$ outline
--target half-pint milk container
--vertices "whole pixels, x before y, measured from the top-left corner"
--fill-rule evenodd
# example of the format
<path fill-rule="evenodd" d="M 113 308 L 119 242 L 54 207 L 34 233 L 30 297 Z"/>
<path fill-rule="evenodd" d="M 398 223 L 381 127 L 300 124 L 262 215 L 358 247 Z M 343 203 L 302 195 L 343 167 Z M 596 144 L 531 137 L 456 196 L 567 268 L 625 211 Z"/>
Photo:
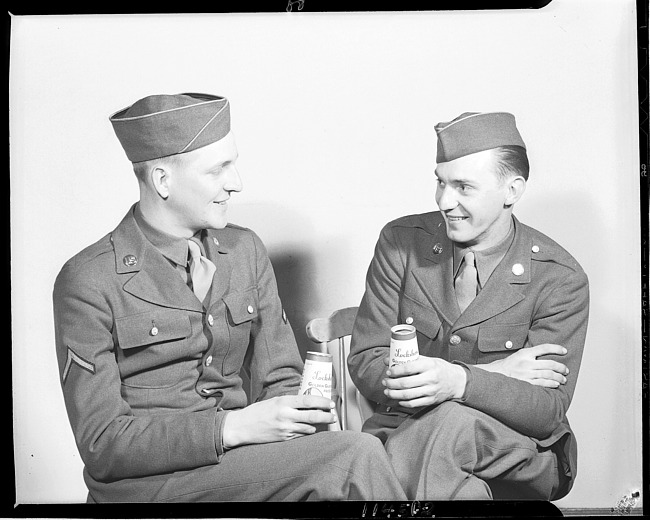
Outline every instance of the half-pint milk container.
<path fill-rule="evenodd" d="M 332 355 L 325 353 L 308 351 L 306 356 L 299 395 L 317 395 L 326 397 L 331 399 L 332 389 Z"/>
<path fill-rule="evenodd" d="M 414 326 L 406 324 L 399 324 L 391 328 L 390 353 L 390 357 L 389 366 L 391 367 L 411 361 L 416 360 L 419 356 L 419 352 L 416 334 L 416 330 Z"/>

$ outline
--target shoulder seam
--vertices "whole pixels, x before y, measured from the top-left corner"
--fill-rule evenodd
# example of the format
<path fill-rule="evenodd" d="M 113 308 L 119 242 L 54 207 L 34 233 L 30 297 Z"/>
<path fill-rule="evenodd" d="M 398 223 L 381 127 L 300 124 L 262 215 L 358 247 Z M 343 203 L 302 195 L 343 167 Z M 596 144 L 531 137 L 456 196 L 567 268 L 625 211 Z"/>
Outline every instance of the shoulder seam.
<path fill-rule="evenodd" d="M 64 267 L 78 268 L 91 262 L 102 255 L 109 254 L 112 252 L 112 248 L 109 246 L 102 247 L 91 255 L 89 254 L 89 250 L 93 246 L 88 246 L 90 247 L 81 251 L 69 259 L 65 262 Z"/>
<path fill-rule="evenodd" d="M 229 222 L 226 226 L 226 228 L 230 228 L 245 231 L 252 231 L 251 229 L 237 224 L 231 223 Z"/>

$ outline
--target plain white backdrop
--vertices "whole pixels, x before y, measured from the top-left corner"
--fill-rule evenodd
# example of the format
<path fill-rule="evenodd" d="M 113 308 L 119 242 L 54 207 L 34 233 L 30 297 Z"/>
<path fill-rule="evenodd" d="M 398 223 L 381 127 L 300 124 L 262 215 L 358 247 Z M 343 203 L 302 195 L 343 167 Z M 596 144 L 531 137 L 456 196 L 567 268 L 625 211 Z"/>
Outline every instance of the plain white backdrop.
<path fill-rule="evenodd" d="M 465 12 L 74 16 L 29 16 L 12 18 L 10 79 L 11 218 L 14 444 L 18 503 L 63 503 L 85 501 L 82 467 L 65 412 L 55 356 L 51 296 L 54 279 L 66 259 L 113 229 L 137 197 L 137 183 L 107 117 L 144 96 L 157 93 L 205 92 L 229 97 L 244 190 L 231 199 L 231 221 L 255 229 L 269 249 L 284 302 L 302 351 L 308 348 L 303 328 L 308 320 L 360 302 L 366 272 L 381 225 L 401 215 L 434 210 L 435 126 L 466 111 L 504 110 L 515 114 L 533 166 L 527 192 L 515 211 L 519 219 L 554 238 L 577 258 L 591 279 L 591 317 L 581 372 L 569 416 L 579 442 L 579 473 L 572 492 L 556 504 L 561 507 L 614 507 L 622 496 L 641 486 L 641 347 L 636 14 L 633 0 L 555 0 L 542 10 Z"/>

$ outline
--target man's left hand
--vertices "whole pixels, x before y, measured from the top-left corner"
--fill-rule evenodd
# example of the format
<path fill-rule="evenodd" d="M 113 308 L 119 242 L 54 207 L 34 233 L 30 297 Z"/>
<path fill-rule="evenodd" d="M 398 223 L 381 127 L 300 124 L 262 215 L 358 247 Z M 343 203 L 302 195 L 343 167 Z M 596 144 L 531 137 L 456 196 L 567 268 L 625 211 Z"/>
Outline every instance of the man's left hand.
<path fill-rule="evenodd" d="M 387 376 L 382 382 L 386 388 L 384 392 L 387 397 L 398 401 L 400 406 L 407 408 L 416 408 L 440 403 L 455 398 L 461 398 L 464 394 L 466 383 L 466 375 L 465 370 L 462 366 L 453 364 L 439 358 L 428 357 L 420 355 L 419 359 L 391 367 L 386 372 Z"/>

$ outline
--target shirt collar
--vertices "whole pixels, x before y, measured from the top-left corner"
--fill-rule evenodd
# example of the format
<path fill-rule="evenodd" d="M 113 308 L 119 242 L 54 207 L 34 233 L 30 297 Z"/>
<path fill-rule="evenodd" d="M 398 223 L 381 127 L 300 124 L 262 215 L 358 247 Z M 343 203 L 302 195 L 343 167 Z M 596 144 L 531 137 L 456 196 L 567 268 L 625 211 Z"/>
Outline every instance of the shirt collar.
<path fill-rule="evenodd" d="M 485 250 L 479 251 L 475 251 L 470 247 L 466 248 L 462 248 L 456 243 L 454 243 L 453 265 L 454 269 L 454 280 L 456 277 L 466 252 L 473 251 L 475 255 L 475 262 L 478 274 L 479 288 L 484 287 L 493 272 L 504 257 L 509 249 L 514 239 L 514 225 L 511 218 L 509 231 L 504 239 L 497 244 Z"/>
<path fill-rule="evenodd" d="M 187 240 L 182 238 L 171 235 L 158 229 L 145 220 L 138 203 L 134 210 L 134 217 L 136 222 L 145 236 L 151 243 L 155 247 L 168 259 L 174 263 L 183 267 L 187 266 L 188 260 L 188 247 Z"/>

